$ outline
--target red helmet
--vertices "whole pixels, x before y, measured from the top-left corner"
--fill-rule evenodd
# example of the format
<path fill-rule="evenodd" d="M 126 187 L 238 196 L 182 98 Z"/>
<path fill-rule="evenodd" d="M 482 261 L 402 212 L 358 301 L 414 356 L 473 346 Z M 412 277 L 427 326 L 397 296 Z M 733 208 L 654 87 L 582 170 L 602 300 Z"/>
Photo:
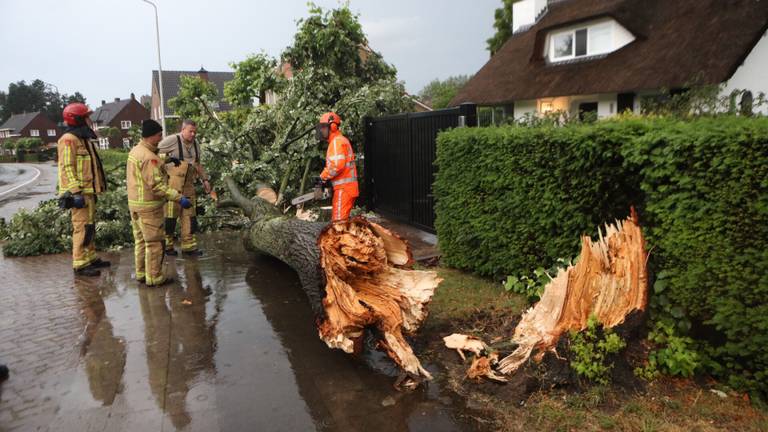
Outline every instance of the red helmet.
<path fill-rule="evenodd" d="M 83 124 L 85 120 L 93 111 L 90 110 L 87 105 L 77 102 L 75 103 L 71 103 L 64 108 L 63 113 L 63 119 L 66 124 L 70 126 L 79 126 Z"/>
<path fill-rule="evenodd" d="M 321 115 L 319 123 L 322 124 L 329 124 L 332 131 L 338 130 L 341 122 L 341 118 L 336 113 L 332 112 L 328 112 Z"/>

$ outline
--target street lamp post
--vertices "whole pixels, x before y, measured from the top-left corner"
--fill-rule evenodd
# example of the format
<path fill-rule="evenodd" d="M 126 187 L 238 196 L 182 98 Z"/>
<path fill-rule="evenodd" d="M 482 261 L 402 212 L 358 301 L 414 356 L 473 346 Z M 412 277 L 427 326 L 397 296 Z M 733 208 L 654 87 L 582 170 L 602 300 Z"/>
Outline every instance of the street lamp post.
<path fill-rule="evenodd" d="M 157 9 L 156 5 L 152 1 L 146 0 L 141 0 L 150 5 L 154 8 L 156 25 L 157 55 L 158 53 L 158 71 L 159 87 L 160 107 L 159 111 L 160 121 L 163 129 L 162 134 L 164 138 L 166 135 L 164 104 L 163 85 L 161 55 L 160 48 L 159 23 Z"/>

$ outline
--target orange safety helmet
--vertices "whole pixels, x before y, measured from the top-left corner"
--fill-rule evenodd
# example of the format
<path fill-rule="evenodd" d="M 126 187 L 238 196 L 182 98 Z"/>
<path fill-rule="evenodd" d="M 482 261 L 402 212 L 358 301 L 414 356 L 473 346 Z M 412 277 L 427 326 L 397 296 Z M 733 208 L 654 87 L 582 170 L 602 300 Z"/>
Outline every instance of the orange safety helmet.
<path fill-rule="evenodd" d="M 322 124 L 328 124 L 331 132 L 338 131 L 341 122 L 341 118 L 336 113 L 332 112 L 328 112 L 321 115 L 319 123 Z"/>
<path fill-rule="evenodd" d="M 85 120 L 93 111 L 89 109 L 87 105 L 82 103 L 76 102 L 75 103 L 71 103 L 66 106 L 63 111 L 63 119 L 65 123 L 69 126 L 79 126 L 83 124 Z"/>

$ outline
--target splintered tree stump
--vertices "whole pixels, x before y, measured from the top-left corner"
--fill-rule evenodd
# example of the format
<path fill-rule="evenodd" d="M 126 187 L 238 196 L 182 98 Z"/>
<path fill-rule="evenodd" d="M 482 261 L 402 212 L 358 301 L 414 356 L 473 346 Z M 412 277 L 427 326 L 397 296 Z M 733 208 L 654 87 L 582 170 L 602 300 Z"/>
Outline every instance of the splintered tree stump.
<path fill-rule="evenodd" d="M 554 351 L 562 335 L 570 330 L 580 331 L 586 328 L 588 318 L 593 314 L 605 328 L 611 328 L 621 324 L 634 312 L 644 312 L 648 299 L 648 280 L 646 268 L 647 255 L 645 249 L 645 244 L 634 208 L 631 216 L 624 221 L 617 221 L 615 225 L 606 225 L 604 234 L 600 232 L 599 240 L 593 242 L 589 236 L 582 237 L 582 248 L 577 264 L 559 272 L 557 276 L 547 285 L 540 301 L 525 313 L 515 330 L 512 341 L 517 347 L 514 352 L 500 361 L 498 371 L 507 374 L 514 372 L 530 358 L 536 350 L 535 360 L 540 361 L 546 352 Z"/>
<path fill-rule="evenodd" d="M 412 263 L 411 252 L 406 242 L 390 231 L 361 217 L 344 222 L 331 224 L 301 220 L 284 214 L 268 200 L 272 195 L 267 187 L 261 187 L 253 200 L 245 198 L 231 178 L 227 178 L 226 182 L 232 196 L 232 203 L 242 208 L 252 222 L 245 239 L 247 249 L 270 255 L 284 262 L 296 271 L 314 312 L 320 337 L 330 348 L 339 348 L 350 354 L 359 345 L 365 329 L 370 327 L 380 339 L 378 344 L 397 365 L 414 378 L 431 379 L 431 375 L 423 367 L 404 337 L 416 331 L 427 316 L 427 306 L 441 280 L 434 271 L 416 271 L 408 268 Z"/>

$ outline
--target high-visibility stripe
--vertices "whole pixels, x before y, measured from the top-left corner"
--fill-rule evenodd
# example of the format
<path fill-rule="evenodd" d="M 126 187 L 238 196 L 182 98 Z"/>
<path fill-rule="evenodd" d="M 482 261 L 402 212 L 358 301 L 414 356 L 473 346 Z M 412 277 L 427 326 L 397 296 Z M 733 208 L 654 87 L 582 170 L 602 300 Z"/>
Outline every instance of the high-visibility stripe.
<path fill-rule="evenodd" d="M 337 220 L 341 220 L 342 208 L 343 194 L 343 190 L 339 190 L 341 191 L 338 191 L 338 198 L 336 204 L 336 216 L 332 219 Z"/>
<path fill-rule="evenodd" d="M 339 155 L 331 156 L 327 159 L 332 161 L 337 160 L 341 160 L 346 158 L 346 155 L 340 154 L 342 155 Z"/>
<path fill-rule="evenodd" d="M 349 177 L 340 180 L 334 181 L 332 181 L 332 185 L 335 186 L 341 185 L 354 182 L 357 182 L 357 177 Z"/>
<path fill-rule="evenodd" d="M 155 207 L 160 206 L 162 205 L 164 201 L 160 200 L 150 201 L 146 201 L 128 200 L 129 204 L 129 206 L 148 207 Z"/>

